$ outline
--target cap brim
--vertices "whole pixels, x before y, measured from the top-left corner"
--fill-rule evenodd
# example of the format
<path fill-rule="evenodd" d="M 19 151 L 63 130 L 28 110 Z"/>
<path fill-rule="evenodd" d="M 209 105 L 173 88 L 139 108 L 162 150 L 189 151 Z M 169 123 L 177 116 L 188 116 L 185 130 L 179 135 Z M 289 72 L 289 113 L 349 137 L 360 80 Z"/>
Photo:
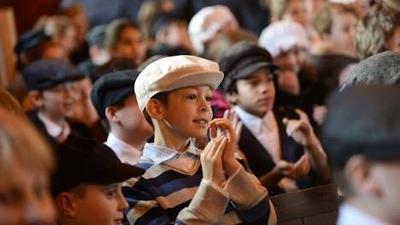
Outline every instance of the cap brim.
<path fill-rule="evenodd" d="M 234 78 L 235 79 L 242 79 L 251 76 L 253 73 L 262 68 L 269 68 L 272 70 L 277 70 L 278 68 L 279 67 L 274 64 L 269 62 L 261 62 L 253 64 L 252 64 L 243 68 L 240 69 L 240 70 Z"/>
<path fill-rule="evenodd" d="M 89 183 L 97 183 L 101 184 L 114 183 L 123 182 L 131 178 L 133 178 L 141 176 L 141 175 L 146 171 L 142 169 L 132 165 L 124 163 L 120 163 L 120 164 L 115 165 L 115 167 L 111 169 L 111 167 L 109 173 L 105 174 L 102 175 L 104 176 L 98 177 L 101 179 L 91 180 L 86 181 Z"/>

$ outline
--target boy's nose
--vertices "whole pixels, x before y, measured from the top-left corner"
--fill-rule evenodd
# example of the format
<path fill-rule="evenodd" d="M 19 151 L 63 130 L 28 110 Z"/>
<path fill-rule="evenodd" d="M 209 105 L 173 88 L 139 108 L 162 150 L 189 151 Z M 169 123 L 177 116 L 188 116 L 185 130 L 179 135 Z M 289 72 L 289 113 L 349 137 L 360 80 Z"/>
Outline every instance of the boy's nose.
<path fill-rule="evenodd" d="M 118 210 L 121 211 L 122 211 L 128 208 L 129 204 L 128 206 L 128 203 L 125 198 L 121 193 L 118 198 Z"/>

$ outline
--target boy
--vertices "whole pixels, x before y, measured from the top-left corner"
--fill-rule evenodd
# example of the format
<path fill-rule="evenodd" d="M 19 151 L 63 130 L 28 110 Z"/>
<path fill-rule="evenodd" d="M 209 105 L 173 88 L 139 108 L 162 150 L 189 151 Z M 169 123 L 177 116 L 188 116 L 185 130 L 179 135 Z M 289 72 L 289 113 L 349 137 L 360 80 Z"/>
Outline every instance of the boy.
<path fill-rule="evenodd" d="M 73 122 L 67 119 L 67 116 L 71 114 L 76 102 L 74 97 L 75 91 L 73 82 L 85 77 L 67 63 L 57 60 L 42 59 L 34 62 L 28 66 L 23 72 L 24 78 L 35 108 L 36 109 L 28 113 L 28 115 L 34 124 L 45 136 L 51 144 L 59 143 L 64 141 L 72 134 L 76 136 L 90 136 L 90 132 L 85 125 L 77 122 Z"/>
<path fill-rule="evenodd" d="M 145 120 L 144 116 L 138 108 L 137 101 L 132 88 L 139 73 L 135 70 L 124 70 L 122 71 L 114 72 L 101 76 L 94 84 L 91 93 L 91 98 L 98 114 L 101 119 L 104 126 L 109 132 L 107 140 L 105 144 L 111 148 L 123 163 L 136 164 L 140 157 L 142 149 L 145 143 L 152 135 L 152 128 Z"/>
<path fill-rule="evenodd" d="M 298 109 L 294 112 L 279 108 L 273 109 L 276 90 L 276 82 L 275 71 L 277 67 L 273 62 L 272 57 L 267 50 L 256 45 L 245 42 L 240 42 L 224 52 L 219 61 L 221 70 L 226 75 L 221 88 L 226 94 L 228 100 L 235 105 L 234 110 L 243 124 L 239 140 L 239 147 L 247 158 L 251 170 L 261 181 L 264 185 L 268 185 L 270 194 L 279 194 L 284 190 L 288 191 L 297 189 L 297 185 L 305 187 L 310 185 L 310 177 L 306 177 L 309 173 L 311 167 L 322 176 L 322 180 L 326 180 L 328 171 L 325 155 L 306 115 Z M 295 180 L 299 181 L 296 185 Z"/>
<path fill-rule="evenodd" d="M 274 224 L 276 219 L 273 207 L 269 204 L 267 190 L 258 182 L 256 178 L 245 171 L 234 157 L 235 136 L 232 128 L 226 120 L 221 119 L 211 122 L 212 112 L 210 103 L 211 93 L 219 84 L 223 78 L 217 64 L 211 61 L 197 57 L 181 55 L 163 58 L 148 65 L 140 74 L 135 83 L 135 91 L 139 107 L 154 127 L 154 143 L 147 143 L 144 147 L 143 156 L 137 165 L 145 167 L 147 172 L 131 187 L 127 187 L 124 192 L 130 203 L 130 209 L 127 215 L 130 224 L 259 224 Z M 194 146 L 193 139 L 205 138 L 210 123 L 212 139 L 202 152 Z M 217 129 L 222 132 L 217 135 Z"/>
<path fill-rule="evenodd" d="M 17 112 L 18 108 L 6 108 L 0 107 L 0 206 L 0 225 L 18 225 L 41 224 L 53 224 L 55 217 L 55 212 L 49 190 L 49 179 L 54 167 L 54 161 L 49 147 L 23 114 Z"/>
<path fill-rule="evenodd" d="M 400 109 L 398 102 L 400 95 L 400 89 L 395 86 L 372 86 L 364 85 L 349 88 L 331 98 L 328 102 L 328 112 L 326 121 L 323 128 L 322 139 L 325 146 L 337 181 L 346 198 L 339 211 L 338 225 L 351 224 L 357 225 L 400 224 L 400 208 L 398 203 L 400 199 L 400 185 L 399 181 L 400 175 L 400 117 L 398 113 Z"/>
<path fill-rule="evenodd" d="M 121 189 L 122 182 L 132 177 L 138 176 L 142 174 L 143 170 L 121 162 L 111 149 L 103 144 L 93 140 L 87 139 L 75 138 L 58 145 L 56 151 L 58 165 L 58 169 L 53 177 L 51 188 L 58 214 L 58 224 L 67 225 L 101 225 L 121 224 L 123 217 L 123 211 L 128 207 L 127 203 L 122 194 Z"/>

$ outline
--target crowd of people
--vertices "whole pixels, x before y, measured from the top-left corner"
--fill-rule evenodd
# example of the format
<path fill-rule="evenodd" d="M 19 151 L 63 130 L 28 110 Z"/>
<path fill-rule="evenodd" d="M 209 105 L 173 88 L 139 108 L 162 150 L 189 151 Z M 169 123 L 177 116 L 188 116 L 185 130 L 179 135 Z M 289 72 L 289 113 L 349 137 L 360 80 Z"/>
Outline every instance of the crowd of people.
<path fill-rule="evenodd" d="M 106 16 L 100 21 L 94 21 L 85 0 L 81 4 L 65 1 L 56 14 L 40 18 L 31 29 L 20 36 L 15 47 L 17 73 L 7 87 L 0 87 L 0 225 L 26 224 L 61 225 L 122 224 L 185 224 L 189 225 L 216 224 L 275 224 L 279 221 L 271 197 L 325 184 L 337 183 L 344 200 L 339 210 L 337 224 L 400 225 L 400 192 L 397 188 L 400 171 L 400 116 L 397 112 L 400 93 L 400 2 L 396 0 L 355 1 L 329 0 L 200 1 L 178 0 L 145 0 L 137 7 L 135 17 L 119 14 Z"/>

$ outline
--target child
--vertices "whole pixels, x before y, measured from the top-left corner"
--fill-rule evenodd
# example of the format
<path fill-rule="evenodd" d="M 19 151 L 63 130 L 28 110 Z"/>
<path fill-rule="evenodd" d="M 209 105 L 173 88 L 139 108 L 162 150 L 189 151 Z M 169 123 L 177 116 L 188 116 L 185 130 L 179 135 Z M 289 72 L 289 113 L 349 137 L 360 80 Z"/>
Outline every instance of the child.
<path fill-rule="evenodd" d="M 0 207 L 0 225 L 35 224 L 53 224 L 55 216 L 55 211 L 51 200 L 51 196 L 49 190 L 49 177 L 54 167 L 53 157 L 48 147 L 45 142 L 23 114 L 15 112 L 20 108 L 2 108 L 0 110 Z"/>
<path fill-rule="evenodd" d="M 398 113 L 400 109 L 398 102 L 400 95 L 400 90 L 398 86 L 360 85 L 346 89 L 328 100 L 328 114 L 323 128 L 322 139 L 327 151 L 336 180 L 345 196 L 343 203 L 340 207 L 337 223 L 338 225 L 351 224 L 357 225 L 390 224 L 399 224 L 400 218 L 400 208 L 398 204 L 400 197 L 400 150 L 400 117 Z M 364 66 L 365 72 L 370 71 L 371 65 Z M 375 67 L 380 70 L 383 67 Z M 371 76 L 375 74 L 371 71 Z"/>
<path fill-rule="evenodd" d="M 124 70 L 122 71 L 114 72 L 101 76 L 94 84 L 91 93 L 91 99 L 104 126 L 109 132 L 107 140 L 105 144 L 112 148 L 121 161 L 131 164 L 136 164 L 140 157 L 142 149 L 145 143 L 153 134 L 151 126 L 146 121 L 138 106 L 133 88 L 132 88 L 139 73 L 135 70 Z"/>
<path fill-rule="evenodd" d="M 123 217 L 123 211 L 128 207 L 127 203 L 122 194 L 121 189 L 122 182 L 132 177 L 136 177 L 143 173 L 143 170 L 121 162 L 111 149 L 103 144 L 93 140 L 87 139 L 76 138 L 67 140 L 67 141 L 57 146 L 56 152 L 58 165 L 58 169 L 53 177 L 51 188 L 58 214 L 58 224 L 67 225 L 100 225 L 121 224 Z"/>
<path fill-rule="evenodd" d="M 269 203 L 267 190 L 258 182 L 256 177 L 246 172 L 234 157 L 235 139 L 233 129 L 227 121 L 222 119 L 211 122 L 212 114 L 210 99 L 211 93 L 219 84 L 223 78 L 217 64 L 211 61 L 197 57 L 182 55 L 162 58 L 148 65 L 140 74 L 135 83 L 135 91 L 139 107 L 154 127 L 154 143 L 147 143 L 144 147 L 143 156 L 137 165 L 145 167 L 147 172 L 132 186 L 124 188 L 124 193 L 130 203 L 130 208 L 127 215 L 130 224 L 260 224 L 274 224 L 276 220 L 274 209 Z M 205 138 L 209 126 L 211 126 L 211 140 L 202 152 L 194 146 L 193 139 Z M 217 130 L 222 131 L 219 135 L 215 135 Z"/>
<path fill-rule="evenodd" d="M 250 168 L 264 185 L 268 185 L 270 193 L 277 194 L 283 191 L 297 189 L 297 185 L 304 187 L 310 185 L 309 177 L 296 185 L 293 181 L 308 175 L 311 166 L 313 170 L 321 174 L 324 181 L 328 171 L 325 154 L 322 149 L 319 141 L 314 133 L 306 115 L 299 110 L 295 112 L 273 107 L 276 93 L 276 82 L 275 71 L 277 67 L 273 62 L 272 57 L 268 51 L 256 45 L 245 42 L 241 42 L 226 51 L 218 61 L 225 76 L 222 87 L 229 101 L 235 105 L 234 109 L 244 126 L 239 139 L 239 147 L 247 158 Z"/>
<path fill-rule="evenodd" d="M 73 81 L 79 80 L 84 77 L 71 66 L 59 60 L 46 60 L 42 59 L 34 62 L 27 67 L 23 72 L 26 84 L 29 90 L 29 94 L 33 101 L 36 110 L 31 111 L 28 115 L 36 127 L 44 134 L 51 144 L 59 143 L 64 141 L 72 134 L 79 136 L 90 136 L 89 132 L 86 126 L 80 123 L 67 120 L 66 117 L 72 113 L 75 101 L 73 97 L 74 91 L 74 86 Z"/>

